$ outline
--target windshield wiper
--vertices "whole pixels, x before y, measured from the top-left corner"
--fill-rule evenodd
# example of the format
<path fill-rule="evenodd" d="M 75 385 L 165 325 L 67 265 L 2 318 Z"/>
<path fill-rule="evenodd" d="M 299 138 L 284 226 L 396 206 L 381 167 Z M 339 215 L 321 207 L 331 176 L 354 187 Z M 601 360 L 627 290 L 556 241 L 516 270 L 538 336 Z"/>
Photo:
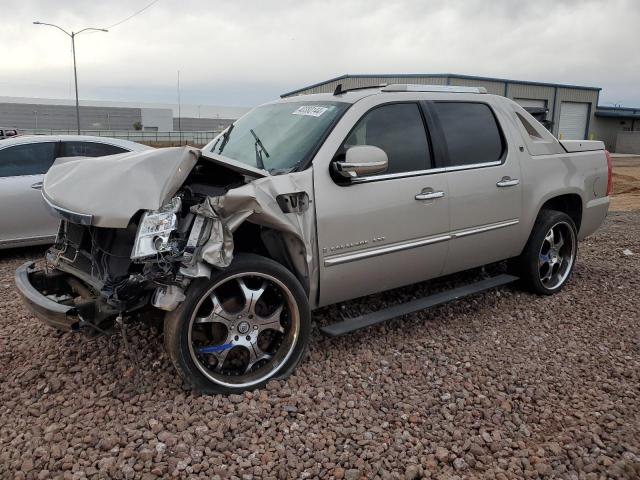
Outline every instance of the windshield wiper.
<path fill-rule="evenodd" d="M 250 133 L 251 133 L 255 140 L 254 144 L 256 155 L 256 164 L 259 169 L 265 170 L 262 154 L 264 153 L 268 159 L 270 156 L 260 139 L 254 131 L 253 129 L 250 129 Z"/>
<path fill-rule="evenodd" d="M 235 124 L 231 124 L 222 136 L 222 142 L 218 151 L 218 153 L 222 153 L 222 152 L 226 145 L 229 139 L 229 136 L 234 127 Z M 215 144 L 212 150 L 212 152 L 215 148 Z"/>

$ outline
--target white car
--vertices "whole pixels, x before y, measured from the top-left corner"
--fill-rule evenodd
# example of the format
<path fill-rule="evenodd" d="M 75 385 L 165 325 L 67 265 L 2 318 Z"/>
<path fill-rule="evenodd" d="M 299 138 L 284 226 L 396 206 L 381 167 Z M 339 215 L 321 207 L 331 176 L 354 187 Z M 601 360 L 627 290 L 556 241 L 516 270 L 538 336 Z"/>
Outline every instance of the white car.
<path fill-rule="evenodd" d="M 0 249 L 22 246 L 52 243 L 56 235 L 59 219 L 51 215 L 48 208 L 43 201 L 41 193 L 43 177 L 56 158 L 63 157 L 96 157 L 152 149 L 148 146 L 125 140 L 103 137 L 69 135 L 47 136 L 22 136 L 3 140 L 0 145 Z"/>

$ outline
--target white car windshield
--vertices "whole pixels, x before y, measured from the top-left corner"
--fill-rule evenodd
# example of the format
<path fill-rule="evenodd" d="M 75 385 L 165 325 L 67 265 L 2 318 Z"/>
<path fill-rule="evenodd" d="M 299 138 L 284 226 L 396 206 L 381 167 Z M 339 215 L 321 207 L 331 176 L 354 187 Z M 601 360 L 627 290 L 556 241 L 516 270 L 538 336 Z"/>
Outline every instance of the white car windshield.
<path fill-rule="evenodd" d="M 211 152 L 241 162 L 250 166 L 273 172 L 289 171 L 302 163 L 306 163 L 314 153 L 320 142 L 350 104 L 342 102 L 306 102 L 300 101 L 269 104 L 255 108 L 239 119 L 224 132 L 215 138 L 203 148 L 203 152 Z"/>

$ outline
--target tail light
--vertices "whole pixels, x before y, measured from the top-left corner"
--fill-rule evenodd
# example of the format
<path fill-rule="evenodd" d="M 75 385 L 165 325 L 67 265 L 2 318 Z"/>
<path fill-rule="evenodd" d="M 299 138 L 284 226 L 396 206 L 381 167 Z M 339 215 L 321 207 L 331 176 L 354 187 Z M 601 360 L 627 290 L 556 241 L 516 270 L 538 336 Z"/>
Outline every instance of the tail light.
<path fill-rule="evenodd" d="M 607 186 L 606 196 L 610 196 L 613 192 L 612 166 L 612 159 L 609 151 L 605 150 L 605 154 L 607 162 L 608 175 Z"/>

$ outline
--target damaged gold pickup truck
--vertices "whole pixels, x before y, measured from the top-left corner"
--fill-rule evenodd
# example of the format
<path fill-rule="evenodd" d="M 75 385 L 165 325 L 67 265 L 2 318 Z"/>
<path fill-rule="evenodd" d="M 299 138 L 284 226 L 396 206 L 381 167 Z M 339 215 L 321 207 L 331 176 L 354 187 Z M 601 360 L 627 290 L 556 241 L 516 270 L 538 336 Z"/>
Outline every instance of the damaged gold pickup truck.
<path fill-rule="evenodd" d="M 611 162 L 600 141 L 558 141 L 527 112 L 509 99 L 486 94 L 483 88 L 395 85 L 371 88 L 286 98 L 255 108 L 200 150 L 184 147 L 126 153 L 96 158 L 59 158 L 44 178 L 43 199 L 61 220 L 56 242 L 47 252 L 43 267 L 29 261 L 16 271 L 16 284 L 28 308 L 44 322 L 60 330 L 110 331 L 114 325 L 163 312 L 165 348 L 185 384 L 201 391 L 227 393 L 260 387 L 273 378 L 287 377 L 303 357 L 310 335 L 311 311 L 319 307 L 508 259 L 510 272 L 322 328 L 334 336 L 519 279 L 537 294 L 554 294 L 565 285 L 574 267 L 579 240 L 595 231 L 606 217 L 611 189 Z"/>

